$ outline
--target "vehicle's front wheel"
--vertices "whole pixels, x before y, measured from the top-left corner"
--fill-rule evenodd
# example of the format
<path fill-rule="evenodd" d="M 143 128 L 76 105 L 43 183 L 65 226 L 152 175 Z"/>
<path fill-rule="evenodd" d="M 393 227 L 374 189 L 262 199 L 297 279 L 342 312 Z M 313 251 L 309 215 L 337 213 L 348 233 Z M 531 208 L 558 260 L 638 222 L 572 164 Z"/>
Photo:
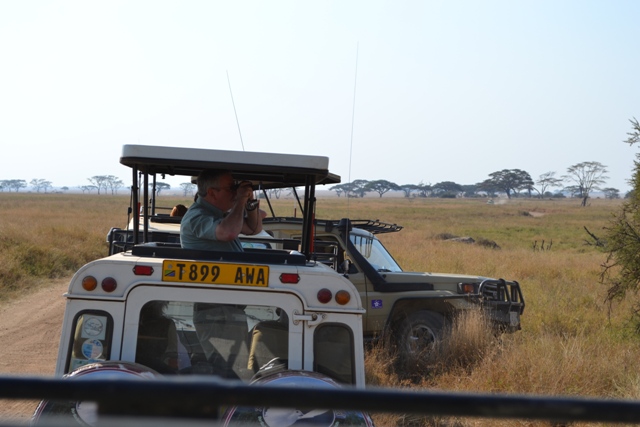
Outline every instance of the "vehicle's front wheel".
<path fill-rule="evenodd" d="M 445 326 L 445 320 L 444 316 L 436 312 L 425 310 L 421 310 L 409 314 L 399 327 L 398 344 L 401 351 L 401 355 L 407 357 L 416 357 L 424 353 L 432 350 L 436 342 L 442 339 Z"/>

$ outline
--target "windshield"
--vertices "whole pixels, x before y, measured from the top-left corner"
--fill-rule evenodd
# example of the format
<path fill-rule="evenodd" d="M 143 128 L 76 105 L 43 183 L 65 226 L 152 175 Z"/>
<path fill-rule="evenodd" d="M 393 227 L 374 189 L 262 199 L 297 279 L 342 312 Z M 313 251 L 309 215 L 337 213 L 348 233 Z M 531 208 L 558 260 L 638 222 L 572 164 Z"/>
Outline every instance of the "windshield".
<path fill-rule="evenodd" d="M 400 272 L 403 271 L 379 240 L 371 236 L 363 236 L 352 233 L 350 236 L 350 240 L 361 255 L 366 258 L 369 263 L 379 272 Z"/>

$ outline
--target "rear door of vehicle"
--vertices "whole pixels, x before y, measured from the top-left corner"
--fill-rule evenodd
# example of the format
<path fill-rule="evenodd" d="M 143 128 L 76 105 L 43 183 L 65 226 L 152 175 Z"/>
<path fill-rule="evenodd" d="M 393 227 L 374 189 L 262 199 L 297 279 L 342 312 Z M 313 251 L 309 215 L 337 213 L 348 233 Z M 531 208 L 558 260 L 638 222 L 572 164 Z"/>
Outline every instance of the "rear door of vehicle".
<path fill-rule="evenodd" d="M 350 313 L 307 313 L 295 315 L 293 321 L 304 325 L 304 340 L 305 352 L 304 369 L 320 373 L 329 376 L 340 383 L 360 386 L 364 386 L 364 367 L 362 363 L 364 357 L 362 339 L 361 316 Z"/>
<path fill-rule="evenodd" d="M 143 350 L 155 346 L 158 351 L 167 351 L 162 355 L 155 355 L 162 359 L 159 367 L 167 369 L 167 373 L 215 374 L 248 381 L 269 356 L 264 356 L 259 349 L 271 348 L 274 358 L 280 359 L 290 369 L 303 369 L 303 325 L 292 321 L 295 314 L 303 312 L 302 301 L 296 296 L 289 293 L 257 290 L 209 288 L 150 286 L 139 286 L 132 290 L 127 299 L 122 347 L 122 359 L 147 364 L 141 359 Z M 163 308 L 162 316 L 173 321 L 171 334 L 177 334 L 177 339 L 165 339 L 163 335 L 145 327 L 149 324 L 142 316 L 153 302 L 160 302 Z M 215 371 L 204 371 L 200 368 L 213 364 L 216 359 L 226 365 L 228 375 Z M 268 345 L 258 339 L 270 335 Z M 275 344 L 283 339 L 287 342 Z M 165 340 L 158 346 L 159 339 Z M 168 341 L 170 349 L 165 348 Z"/>

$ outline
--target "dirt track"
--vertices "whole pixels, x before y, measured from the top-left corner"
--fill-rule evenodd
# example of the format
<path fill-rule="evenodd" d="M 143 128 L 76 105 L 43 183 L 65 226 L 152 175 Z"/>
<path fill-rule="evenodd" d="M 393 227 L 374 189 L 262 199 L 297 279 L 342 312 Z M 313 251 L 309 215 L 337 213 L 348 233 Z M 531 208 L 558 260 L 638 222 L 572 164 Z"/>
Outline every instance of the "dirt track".
<path fill-rule="evenodd" d="M 50 376 L 54 374 L 58 348 L 65 301 L 62 295 L 67 290 L 69 278 L 56 281 L 45 288 L 29 294 L 12 302 L 0 305 L 0 375 L 46 375 Z M 38 402 L 28 401 L 0 400 L 0 423 L 8 421 L 28 422 Z"/>

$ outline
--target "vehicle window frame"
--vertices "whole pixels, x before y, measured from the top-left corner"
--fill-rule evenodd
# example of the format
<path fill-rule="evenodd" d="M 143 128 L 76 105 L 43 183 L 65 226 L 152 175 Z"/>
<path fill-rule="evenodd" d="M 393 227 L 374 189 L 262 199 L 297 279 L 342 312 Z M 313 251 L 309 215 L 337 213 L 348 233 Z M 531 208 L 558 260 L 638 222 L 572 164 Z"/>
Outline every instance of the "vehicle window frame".
<path fill-rule="evenodd" d="M 401 272 L 403 271 L 401 267 L 382 243 L 381 241 L 374 236 L 366 236 L 356 233 L 351 232 L 349 235 L 349 239 L 354 249 L 378 272 Z M 388 265 L 380 266 L 371 262 L 371 253 L 375 253 L 382 256 L 385 262 L 391 263 Z M 356 243 L 355 239 L 359 239 L 366 240 L 368 248 L 369 256 L 362 252 L 359 248 L 362 244 Z M 386 267 L 384 269 L 380 267 Z"/>
<path fill-rule="evenodd" d="M 64 372 L 68 373 L 73 371 L 84 365 L 101 361 L 111 360 L 111 356 L 113 348 L 113 338 L 114 322 L 110 313 L 104 310 L 92 309 L 85 309 L 77 312 L 74 316 L 71 329 L 71 335 L 69 342 Z M 106 318 L 106 326 L 104 331 L 103 350 L 104 359 L 99 359 L 93 360 L 87 359 L 87 363 L 72 367 L 71 364 L 73 357 L 76 341 L 82 338 L 82 336 L 76 336 L 78 332 L 78 323 L 80 318 L 86 315 L 92 315 Z"/>
<path fill-rule="evenodd" d="M 355 355 L 355 342 L 353 330 L 346 324 L 338 322 L 324 322 L 314 327 L 312 340 L 313 340 L 314 355 L 313 364 L 313 371 L 326 375 L 341 383 L 352 385 L 356 385 L 356 368 L 357 370 Z M 344 378 L 339 378 L 335 375 L 318 369 L 319 363 L 319 353 L 324 350 L 323 346 L 318 344 L 316 339 L 318 336 L 318 332 L 330 327 L 338 327 L 344 330 L 348 335 L 349 354 L 350 372 L 350 377 L 349 381 L 344 381 Z"/>

